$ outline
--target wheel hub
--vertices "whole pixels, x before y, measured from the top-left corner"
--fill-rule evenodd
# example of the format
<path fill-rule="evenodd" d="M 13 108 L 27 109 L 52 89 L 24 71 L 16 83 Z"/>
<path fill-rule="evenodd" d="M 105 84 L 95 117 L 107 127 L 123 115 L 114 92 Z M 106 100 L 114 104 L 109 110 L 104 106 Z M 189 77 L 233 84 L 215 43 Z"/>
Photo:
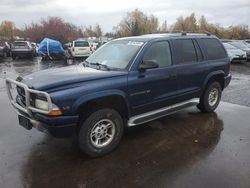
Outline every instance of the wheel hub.
<path fill-rule="evenodd" d="M 99 121 L 93 126 L 93 127 L 91 131 L 91 135 L 90 140 L 91 138 L 91 143 L 96 147 L 100 148 L 105 146 L 107 145 L 113 140 L 115 132 L 115 126 L 113 122 L 111 120 L 107 119 L 103 119 Z"/>
<path fill-rule="evenodd" d="M 217 88 L 212 88 L 209 93 L 208 101 L 210 106 L 214 106 L 217 102 L 219 97 L 219 92 Z"/>

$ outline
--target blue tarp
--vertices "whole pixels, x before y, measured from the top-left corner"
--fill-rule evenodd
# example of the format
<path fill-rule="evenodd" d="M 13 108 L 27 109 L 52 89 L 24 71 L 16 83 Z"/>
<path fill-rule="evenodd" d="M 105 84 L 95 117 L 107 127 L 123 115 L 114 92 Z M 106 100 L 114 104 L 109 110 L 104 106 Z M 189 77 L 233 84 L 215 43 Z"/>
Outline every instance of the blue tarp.
<path fill-rule="evenodd" d="M 58 41 L 47 38 L 45 38 L 40 42 L 38 50 L 39 55 L 45 56 L 44 55 L 50 56 L 52 54 L 60 54 L 64 53 L 64 50 L 61 43 Z"/>

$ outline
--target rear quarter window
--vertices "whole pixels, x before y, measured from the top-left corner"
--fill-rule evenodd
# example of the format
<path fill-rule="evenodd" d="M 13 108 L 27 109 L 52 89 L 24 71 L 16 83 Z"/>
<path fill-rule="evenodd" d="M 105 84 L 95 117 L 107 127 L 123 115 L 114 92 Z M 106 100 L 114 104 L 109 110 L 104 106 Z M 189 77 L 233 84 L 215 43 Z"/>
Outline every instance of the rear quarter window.
<path fill-rule="evenodd" d="M 201 39 L 202 43 L 206 49 L 207 53 L 207 58 L 208 60 L 212 60 L 221 59 L 226 57 L 226 53 L 221 43 L 216 39 Z"/>

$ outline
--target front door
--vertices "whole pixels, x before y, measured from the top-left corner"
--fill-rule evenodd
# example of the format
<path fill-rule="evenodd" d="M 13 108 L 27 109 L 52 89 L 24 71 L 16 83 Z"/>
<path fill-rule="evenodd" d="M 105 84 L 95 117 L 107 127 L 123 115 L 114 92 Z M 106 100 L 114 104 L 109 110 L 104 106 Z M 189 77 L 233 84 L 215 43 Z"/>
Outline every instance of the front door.
<path fill-rule="evenodd" d="M 178 90 L 177 74 L 175 68 L 172 63 L 172 59 L 171 54 L 170 45 L 168 41 L 158 41 L 151 44 L 146 50 L 143 56 L 143 58 L 139 61 L 144 62 L 148 61 L 155 62 L 159 67 L 150 69 L 140 70 L 140 65 L 138 66 L 138 70 L 130 71 L 128 78 L 128 83 L 130 99 L 130 103 L 132 108 L 132 115 L 140 114 L 146 112 L 161 108 L 171 103 L 171 97 L 175 96 Z"/>

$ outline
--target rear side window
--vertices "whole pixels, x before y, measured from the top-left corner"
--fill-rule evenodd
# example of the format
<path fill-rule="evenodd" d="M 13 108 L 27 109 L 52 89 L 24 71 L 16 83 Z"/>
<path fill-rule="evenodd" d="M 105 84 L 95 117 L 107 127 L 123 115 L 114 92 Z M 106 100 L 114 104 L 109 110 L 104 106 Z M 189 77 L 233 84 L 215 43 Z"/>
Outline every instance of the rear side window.
<path fill-rule="evenodd" d="M 226 57 L 226 54 L 224 49 L 221 43 L 216 39 L 201 39 L 202 42 L 205 47 L 207 52 L 207 56 L 208 60 L 212 60 L 221 59 Z"/>
<path fill-rule="evenodd" d="M 143 58 L 143 60 L 155 60 L 159 66 L 159 67 L 163 67 L 170 66 L 172 64 L 171 59 L 171 53 L 169 43 L 166 41 L 162 41 L 160 42 L 156 42 L 152 44 L 146 52 Z"/>
<path fill-rule="evenodd" d="M 183 63 L 181 64 L 188 63 L 197 62 L 197 56 L 193 41 L 190 39 L 179 39 L 175 41 L 176 54 L 177 58 L 179 61 L 179 63 Z"/>

